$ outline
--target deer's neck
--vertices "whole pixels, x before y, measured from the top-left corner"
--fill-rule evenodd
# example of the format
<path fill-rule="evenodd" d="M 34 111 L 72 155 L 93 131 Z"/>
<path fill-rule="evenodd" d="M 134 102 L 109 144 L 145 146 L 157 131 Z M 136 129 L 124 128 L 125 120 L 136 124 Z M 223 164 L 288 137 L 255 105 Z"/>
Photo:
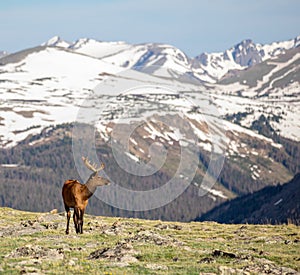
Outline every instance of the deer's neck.
<path fill-rule="evenodd" d="M 87 181 L 85 185 L 85 197 L 88 199 L 93 195 L 96 190 L 97 186 L 94 182 L 90 181 Z"/>
<path fill-rule="evenodd" d="M 87 182 L 85 185 L 86 189 L 85 187 L 85 196 L 88 200 L 95 192 L 97 187 L 95 184 Z"/>

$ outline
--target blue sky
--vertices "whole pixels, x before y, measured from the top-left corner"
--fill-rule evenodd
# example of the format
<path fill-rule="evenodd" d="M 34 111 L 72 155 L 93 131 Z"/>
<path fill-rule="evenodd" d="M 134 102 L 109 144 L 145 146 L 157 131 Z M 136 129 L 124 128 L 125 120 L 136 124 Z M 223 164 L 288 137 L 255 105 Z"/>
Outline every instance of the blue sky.
<path fill-rule="evenodd" d="M 86 37 L 106 41 L 125 41 L 129 43 L 159 42 L 173 45 L 179 48 L 192 57 L 204 52 L 222 51 L 247 38 L 251 38 L 256 43 L 267 43 L 290 39 L 300 35 L 300 0 L 254 0 L 250 1 L 236 0 L 186 0 L 182 1 L 176 0 L 122 0 L 88 0 L 84 1 L 74 0 L 48 0 L 44 1 L 30 0 L 5 0 L 0 2 L 0 50 L 12 52 L 38 45 L 52 37 L 58 35 L 69 42 Z"/>

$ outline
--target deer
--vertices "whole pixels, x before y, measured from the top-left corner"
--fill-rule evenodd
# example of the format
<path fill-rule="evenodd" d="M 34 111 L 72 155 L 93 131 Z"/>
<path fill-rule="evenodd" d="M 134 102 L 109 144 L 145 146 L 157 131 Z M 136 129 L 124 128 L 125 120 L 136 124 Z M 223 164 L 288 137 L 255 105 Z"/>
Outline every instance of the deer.
<path fill-rule="evenodd" d="M 89 198 L 93 195 L 96 190 L 97 186 L 102 186 L 109 185 L 110 181 L 106 178 L 99 176 L 98 173 L 99 171 L 104 169 L 104 162 L 97 168 L 96 164 L 91 164 L 87 157 L 81 157 L 86 167 L 93 172 L 85 184 L 80 183 L 78 180 L 70 179 L 65 181 L 62 190 L 62 195 L 65 209 L 67 213 L 67 225 L 65 233 L 69 235 L 69 225 L 71 214 L 70 208 L 74 209 L 73 217 L 76 233 L 83 234 L 83 218 L 85 211 Z"/>

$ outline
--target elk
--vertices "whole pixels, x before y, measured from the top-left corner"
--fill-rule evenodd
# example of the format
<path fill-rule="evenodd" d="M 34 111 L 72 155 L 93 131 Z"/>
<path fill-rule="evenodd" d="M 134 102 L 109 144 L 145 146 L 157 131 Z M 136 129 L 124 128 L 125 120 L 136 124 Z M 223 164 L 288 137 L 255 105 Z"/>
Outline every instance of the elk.
<path fill-rule="evenodd" d="M 74 209 L 73 217 L 76 233 L 83 234 L 83 218 L 86 207 L 88 203 L 88 199 L 92 196 L 98 186 L 104 186 L 109 184 L 110 182 L 109 180 L 98 175 L 98 172 L 105 168 L 103 163 L 98 167 L 94 164 L 90 163 L 87 157 L 81 157 L 86 167 L 93 172 L 85 184 L 81 184 L 79 181 L 71 179 L 65 181 L 62 190 L 62 195 L 65 209 L 67 213 L 67 221 L 66 234 L 69 234 L 69 225 L 71 214 L 70 208 Z"/>

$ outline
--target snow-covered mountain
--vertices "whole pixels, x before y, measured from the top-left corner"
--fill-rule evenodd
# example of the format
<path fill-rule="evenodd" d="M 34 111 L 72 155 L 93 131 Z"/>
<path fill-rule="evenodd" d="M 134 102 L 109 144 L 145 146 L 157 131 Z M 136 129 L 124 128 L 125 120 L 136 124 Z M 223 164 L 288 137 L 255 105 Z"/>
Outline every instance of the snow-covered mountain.
<path fill-rule="evenodd" d="M 172 46 L 157 44 L 130 45 L 123 42 L 101 42 L 89 39 L 81 39 L 73 43 L 66 42 L 58 37 L 54 37 L 42 46 L 26 50 L 3 57 L 0 61 L 1 80 L 0 85 L 1 102 L 2 110 L 6 110 L 1 116 L 1 142 L 13 140 L 16 132 L 21 133 L 27 128 L 50 121 L 58 123 L 72 120 L 74 111 L 70 112 L 63 117 L 58 116 L 57 106 L 68 106 L 72 109 L 76 108 L 81 100 L 100 82 L 106 79 L 106 83 L 102 93 L 112 95 L 114 86 L 122 85 L 123 89 L 144 84 L 157 84 L 174 88 L 176 90 L 197 92 L 194 101 L 208 89 L 207 95 L 214 98 L 214 104 L 220 108 L 223 115 L 245 114 L 240 121 L 241 125 L 248 127 L 261 115 L 278 116 L 281 120 L 273 119 L 272 126 L 282 135 L 296 140 L 300 140 L 298 120 L 294 117 L 299 115 L 298 101 L 299 77 L 299 38 L 290 41 L 274 43 L 270 45 L 256 45 L 248 39 L 221 54 L 202 55 L 192 60 L 181 51 Z M 205 86 L 199 84 L 182 82 L 182 75 L 188 72 L 195 77 L 200 75 L 200 71 L 206 67 L 212 76 L 213 70 L 223 72 L 219 75 L 215 74 L 216 79 L 223 76 L 223 80 L 217 85 L 213 85 L 206 82 Z M 45 102 L 44 112 L 36 109 L 37 102 Z M 197 74 L 195 71 L 196 59 L 199 66 Z M 119 73 L 126 72 L 126 78 Z M 232 68 L 236 69 L 228 73 Z M 193 72 L 189 71 L 193 67 Z"/>
<path fill-rule="evenodd" d="M 193 74 L 191 70 L 191 65 L 190 58 L 182 51 L 170 45 L 154 43 L 131 45 L 124 42 L 101 42 L 91 39 L 80 39 L 68 47 L 73 51 L 95 57 L 111 64 L 119 66 L 128 69 L 132 69 L 148 73 L 159 76 L 168 77 L 172 77 L 177 74 L 184 75 L 190 78 Z"/>
<path fill-rule="evenodd" d="M 247 39 L 227 50 L 223 52 L 215 53 L 203 53 L 200 55 L 195 57 L 193 61 L 193 69 L 200 69 L 199 74 L 206 72 L 208 77 L 207 81 L 212 82 L 216 82 L 226 75 L 229 71 L 234 70 L 242 70 L 252 66 L 266 60 L 277 56 L 283 54 L 288 50 L 299 47 L 300 43 L 300 35 L 294 39 L 288 41 L 280 42 L 275 42 L 271 44 L 261 45 L 263 44 L 256 44 L 251 40 Z"/>
<path fill-rule="evenodd" d="M 42 43 L 41 46 L 47 46 L 58 47 L 67 48 L 71 46 L 73 44 L 71 43 L 70 43 L 62 39 L 58 36 L 55 36 L 51 38 L 46 42 Z"/>
<path fill-rule="evenodd" d="M 274 98 L 280 97 L 280 103 L 285 98 L 297 102 L 297 91 L 299 83 L 299 38 L 283 42 L 278 42 L 267 45 L 254 44 L 251 40 L 245 40 L 223 53 L 203 54 L 193 59 L 189 58 L 186 54 L 172 46 L 160 44 L 150 44 L 130 45 L 123 42 L 101 42 L 90 39 L 81 39 L 73 43 L 69 43 L 58 37 L 53 37 L 41 47 L 33 48 L 3 57 L 0 61 L 1 79 L 0 88 L 3 104 L 12 99 L 22 100 L 21 97 L 29 97 L 33 100 L 42 100 L 46 97 L 51 101 L 57 98 L 59 93 L 61 103 L 68 101 L 72 105 L 86 95 L 86 91 L 93 89 L 98 82 L 108 77 L 122 79 L 116 75 L 126 69 L 131 78 L 133 83 L 159 83 L 163 85 L 171 85 L 174 79 L 178 81 L 176 89 L 187 89 L 186 84 L 182 80 L 182 75 L 187 74 L 191 77 L 199 79 L 212 76 L 216 79 L 224 78 L 219 84 L 210 86 L 207 82 L 206 87 L 214 90 L 213 94 L 222 96 L 222 100 L 228 101 L 222 94 L 240 95 L 247 101 L 249 97 L 257 97 L 274 101 Z M 287 116 L 286 120 L 288 125 L 294 124 L 292 132 L 282 131 L 282 134 L 298 140 L 297 126 L 297 120 L 290 120 Z M 195 81 L 188 89 L 193 90 L 203 90 L 203 85 L 194 85 Z M 280 131 L 282 120 L 278 127 L 274 121 L 274 127 Z M 249 128 L 252 120 L 243 124 Z M 230 113 L 234 110 L 231 106 L 226 112 Z M 282 113 L 289 115 L 283 108 Z M 289 105 L 293 113 L 297 112 Z M 261 113 L 256 111 L 254 117 Z M 142 72 L 142 76 L 134 70 Z M 239 108 L 243 113 L 245 108 Z M 167 79 L 171 78 L 172 82 Z"/>
<path fill-rule="evenodd" d="M 102 93 L 111 95 L 120 91 L 114 92 L 110 83 L 120 82 L 123 88 L 154 83 L 158 83 L 165 86 L 169 86 L 171 82 L 165 80 L 146 75 L 133 70 L 129 70 L 126 76 L 133 80 L 122 83 L 122 77 L 118 76 L 119 72 L 124 71 L 124 68 L 110 64 L 96 58 L 74 52 L 64 48 L 51 46 L 38 47 L 22 51 L 5 57 L 0 60 L 1 65 L 0 68 L 1 75 L 0 80 L 1 111 L 0 138 L 2 145 L 7 143 L 20 141 L 30 133 L 39 131 L 44 126 L 55 123 L 56 124 L 74 121 L 81 101 L 83 101 L 100 82 L 108 78 L 106 87 Z M 179 82 L 177 84 L 183 89 L 184 85 Z"/>
<path fill-rule="evenodd" d="M 0 51 L 0 58 L 5 57 L 3 56 L 7 55 L 9 54 L 5 51 Z"/>
<path fill-rule="evenodd" d="M 159 76 L 168 77 L 181 76 L 182 80 L 193 82 L 203 82 L 216 83 L 232 70 L 242 70 L 284 53 L 290 49 L 297 48 L 300 44 L 300 36 L 290 40 L 281 42 L 276 42 L 264 45 L 255 43 L 249 39 L 245 40 L 229 49 L 223 52 L 213 53 L 203 53 L 193 58 L 189 57 L 182 51 L 170 45 L 156 43 L 152 43 L 131 45 L 124 42 L 103 42 L 90 39 L 80 39 L 73 43 L 69 43 L 56 36 L 52 38 L 42 45 L 53 46 L 67 48 L 76 52 L 84 54 L 101 59 L 106 62 L 126 68 L 134 69 Z"/>
<path fill-rule="evenodd" d="M 213 203 L 262 188 L 267 185 L 287 181 L 299 170 L 300 114 L 300 53 L 299 40 L 293 40 L 261 46 L 246 40 L 223 53 L 206 55 L 191 59 L 181 51 L 172 46 L 160 44 L 150 44 L 130 45 L 123 42 L 101 42 L 89 39 L 81 39 L 71 44 L 56 37 L 42 45 L 0 58 L 0 143 L 3 149 L 23 146 L 33 148 L 60 137 L 56 134 L 52 139 L 48 136 L 56 126 L 63 123 L 86 122 L 93 124 L 97 130 L 97 142 L 107 150 L 112 141 L 123 153 L 123 165 L 137 172 L 148 165 L 151 173 L 153 167 L 160 167 L 162 159 L 152 156 L 166 156 L 171 162 L 160 169 L 165 178 L 173 176 L 174 160 L 181 152 L 185 152 L 188 159 L 183 166 L 186 171 L 175 174 L 182 183 L 189 182 L 200 192 L 206 192 Z M 201 183 L 211 158 L 216 155 L 226 160 L 219 180 L 214 187 Z M 194 177 L 190 170 L 193 164 L 200 162 Z M 52 133 L 64 134 L 59 128 Z M 40 136 L 31 137 L 42 132 Z"/>
<path fill-rule="evenodd" d="M 258 120 L 261 115 L 267 117 L 275 131 L 282 136 L 295 140 L 300 141 L 300 100 L 299 96 L 300 82 L 300 47 L 286 51 L 286 53 L 266 60 L 246 70 L 236 72 L 222 81 L 218 85 L 214 85 L 215 89 L 215 93 L 219 93 L 223 95 L 234 95 L 237 101 L 222 108 L 227 115 L 232 114 L 239 115 L 239 123 L 246 127 L 251 127 L 254 121 Z M 242 102 L 251 98 L 253 104 L 247 106 Z M 245 108 L 237 110 L 236 106 L 244 105 Z"/>

